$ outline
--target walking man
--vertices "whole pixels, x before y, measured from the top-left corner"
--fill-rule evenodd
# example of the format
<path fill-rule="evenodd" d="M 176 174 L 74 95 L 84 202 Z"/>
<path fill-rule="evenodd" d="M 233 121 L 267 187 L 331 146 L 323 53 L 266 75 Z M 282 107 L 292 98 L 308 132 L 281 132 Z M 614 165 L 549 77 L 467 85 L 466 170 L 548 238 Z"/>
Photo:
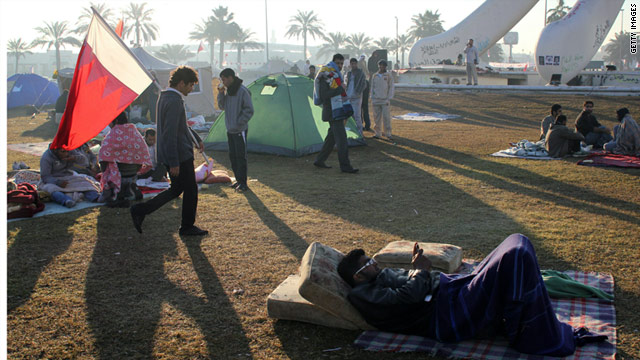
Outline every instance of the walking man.
<path fill-rule="evenodd" d="M 379 71 L 372 76 L 371 83 L 371 101 L 373 106 L 374 116 L 374 138 L 380 139 L 384 124 L 384 135 L 391 141 L 393 141 L 392 135 L 390 111 L 390 101 L 394 95 L 394 89 L 395 87 L 393 77 L 390 72 L 387 72 L 387 62 L 384 60 L 379 60 L 378 65 Z M 383 124 L 380 123 L 382 119 Z"/>
<path fill-rule="evenodd" d="M 219 74 L 223 85 L 218 94 L 218 105 L 220 109 L 225 111 L 225 123 L 227 130 L 230 162 L 236 179 L 235 183 L 231 185 L 236 191 L 241 192 L 249 190 L 247 183 L 247 141 L 248 123 L 254 112 L 250 91 L 242 84 L 243 80 L 237 77 L 232 69 L 226 68 Z"/>
<path fill-rule="evenodd" d="M 324 141 L 323 146 L 314 163 L 317 168 L 331 168 L 325 162 L 333 149 L 335 144 L 337 147 L 340 167 L 342 172 L 349 173 L 355 173 L 359 170 L 351 166 L 348 154 L 348 149 L 346 131 L 344 125 L 344 118 L 334 118 L 332 108 L 332 99 L 337 97 L 336 101 L 341 102 L 340 98 L 342 93 L 346 90 L 346 85 L 342 83 L 339 75 L 344 63 L 344 57 L 340 54 L 335 54 L 331 62 L 322 68 L 317 77 L 316 82 L 318 86 L 318 96 L 322 103 L 322 120 L 329 123 L 328 133 Z M 336 87 L 330 87 L 333 83 L 338 84 Z M 340 82 L 332 79 L 337 77 Z"/>
<path fill-rule="evenodd" d="M 473 80 L 473 85 L 478 85 L 476 66 L 478 63 L 478 53 L 477 48 L 472 44 L 474 43 L 473 39 L 469 39 L 468 43 L 464 50 L 463 50 L 466 56 L 467 85 L 471 85 L 472 78 Z"/>
<path fill-rule="evenodd" d="M 207 230 L 200 229 L 194 225 L 196 216 L 198 197 L 198 191 L 195 178 L 193 145 L 196 141 L 200 152 L 204 151 L 204 144 L 197 134 L 190 129 L 187 124 L 184 103 L 182 96 L 187 96 L 193 89 L 198 80 L 197 72 L 192 68 L 187 66 L 180 66 L 171 72 L 169 82 L 169 88 L 161 92 L 157 106 L 157 160 L 168 168 L 171 182 L 171 187 L 148 201 L 134 205 L 130 209 L 133 222 L 137 231 L 142 234 L 142 225 L 144 218 L 168 202 L 183 194 L 181 226 L 178 233 L 182 236 L 195 236 L 208 234 Z"/>

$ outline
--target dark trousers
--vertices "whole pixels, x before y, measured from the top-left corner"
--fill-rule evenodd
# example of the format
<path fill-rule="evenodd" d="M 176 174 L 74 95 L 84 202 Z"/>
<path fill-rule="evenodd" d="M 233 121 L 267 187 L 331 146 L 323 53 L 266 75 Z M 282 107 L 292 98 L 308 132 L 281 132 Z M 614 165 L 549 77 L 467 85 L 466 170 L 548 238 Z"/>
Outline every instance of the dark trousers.
<path fill-rule="evenodd" d="M 322 148 L 316 159 L 316 162 L 321 163 L 325 162 L 333 149 L 335 144 L 337 146 L 338 156 L 341 170 L 350 170 L 351 166 L 348 155 L 347 138 L 343 120 L 333 121 L 329 122 L 330 127 Z"/>
<path fill-rule="evenodd" d="M 368 80 L 365 80 L 366 86 L 364 91 L 362 95 L 361 113 L 361 117 L 364 123 L 364 128 L 369 129 L 371 124 L 369 113 L 369 100 L 370 84 Z"/>
<path fill-rule="evenodd" d="M 180 169 L 178 177 L 170 174 L 171 186 L 170 188 L 158 194 L 158 195 L 146 202 L 134 205 L 132 210 L 138 214 L 147 215 L 153 212 L 168 202 L 178 197 L 183 193 L 182 208 L 182 215 L 181 228 L 188 228 L 194 225 L 196 214 L 198 198 L 198 192 L 193 163 L 193 158 L 179 164 Z"/>
<path fill-rule="evenodd" d="M 162 164 L 157 164 L 156 168 L 148 171 L 143 174 L 139 175 L 138 178 L 143 179 L 151 177 L 153 182 L 159 182 L 163 179 L 162 178 L 166 176 L 167 170 L 166 166 Z"/>
<path fill-rule="evenodd" d="M 229 150 L 229 156 L 233 172 L 237 182 L 243 185 L 247 185 L 247 152 L 246 139 L 248 130 L 243 131 L 243 132 L 236 134 L 227 133 Z"/>

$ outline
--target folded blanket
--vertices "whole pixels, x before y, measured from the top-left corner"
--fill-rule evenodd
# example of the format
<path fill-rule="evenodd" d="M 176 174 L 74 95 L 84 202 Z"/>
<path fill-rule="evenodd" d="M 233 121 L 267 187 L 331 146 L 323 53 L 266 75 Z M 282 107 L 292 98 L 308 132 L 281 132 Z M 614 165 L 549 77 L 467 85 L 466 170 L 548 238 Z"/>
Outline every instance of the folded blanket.
<path fill-rule="evenodd" d="M 38 185 L 38 189 L 45 191 L 51 194 L 57 191 L 73 195 L 70 196 L 75 200 L 79 195 L 74 193 L 81 193 L 87 191 L 100 191 L 100 185 L 96 180 L 89 176 L 75 173 L 76 174 L 58 178 L 55 179 L 60 180 L 67 181 L 67 185 L 63 188 L 53 183 L 46 184 L 41 181 Z"/>
<path fill-rule="evenodd" d="M 320 105 L 322 104 L 319 98 L 319 81 L 326 81 L 332 89 L 342 86 L 343 81 L 342 76 L 335 62 L 331 61 L 326 66 L 322 66 L 314 82 L 314 105 Z M 353 115 L 353 108 L 347 96 L 346 91 L 343 90 L 341 94 L 331 98 L 332 116 L 334 120 L 344 120 Z"/>

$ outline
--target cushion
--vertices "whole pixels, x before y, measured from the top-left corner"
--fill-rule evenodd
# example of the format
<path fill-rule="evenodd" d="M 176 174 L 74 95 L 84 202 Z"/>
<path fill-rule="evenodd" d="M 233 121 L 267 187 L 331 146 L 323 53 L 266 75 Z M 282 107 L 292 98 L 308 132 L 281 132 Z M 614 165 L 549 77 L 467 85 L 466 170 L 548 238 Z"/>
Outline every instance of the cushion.
<path fill-rule="evenodd" d="M 352 288 L 339 276 L 337 269 L 337 264 L 344 258 L 344 254 L 337 250 L 329 246 L 324 245 L 318 242 L 314 242 L 308 248 L 302 260 L 300 268 L 300 282 L 298 290 L 300 295 L 308 301 L 328 312 L 352 323 L 360 329 L 368 330 L 374 328 L 366 322 L 360 314 L 351 304 L 346 297 Z"/>
<path fill-rule="evenodd" d="M 328 312 L 306 300 L 299 294 L 298 289 L 300 282 L 300 275 L 290 275 L 271 293 L 267 299 L 267 310 L 270 317 L 278 319 L 291 320 L 300 321 L 330 327 L 354 330 L 359 329 L 354 324 L 344 319 L 338 317 Z"/>
<path fill-rule="evenodd" d="M 420 249 L 423 249 L 423 253 L 432 263 L 433 269 L 448 273 L 454 273 L 462 263 L 462 248 L 454 245 L 435 243 L 419 242 Z M 411 268 L 411 264 L 414 242 L 408 241 L 396 241 L 390 243 L 377 253 L 373 257 L 381 267 L 399 268 L 403 268 L 407 269 Z"/>
<path fill-rule="evenodd" d="M 231 179 L 227 172 L 223 170 L 212 170 L 207 176 L 204 181 L 204 183 L 208 184 L 217 183 L 227 183 L 231 182 Z"/>

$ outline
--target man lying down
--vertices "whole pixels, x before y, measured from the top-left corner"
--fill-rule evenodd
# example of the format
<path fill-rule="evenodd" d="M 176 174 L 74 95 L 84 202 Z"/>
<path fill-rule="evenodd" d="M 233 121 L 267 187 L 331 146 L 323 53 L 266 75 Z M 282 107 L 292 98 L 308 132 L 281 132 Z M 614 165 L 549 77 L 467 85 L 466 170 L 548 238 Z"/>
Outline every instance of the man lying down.
<path fill-rule="evenodd" d="M 606 336 L 597 336 L 584 329 L 575 329 L 557 319 L 542 279 L 534 248 L 528 238 L 520 234 L 512 234 L 507 238 L 482 261 L 471 274 L 444 274 L 431 270 L 431 263 L 423 254 L 417 243 L 414 246 L 412 263 L 415 270 L 389 269 L 380 269 L 375 261 L 367 256 L 362 249 L 353 250 L 339 263 L 338 270 L 341 277 L 354 288 L 347 297 L 363 316 L 368 323 L 384 331 L 426 336 L 442 342 L 456 342 L 474 338 L 482 338 L 499 334 L 505 336 L 513 348 L 523 353 L 554 356 L 566 356 L 574 353 L 576 347 L 586 343 L 606 340 Z"/>

